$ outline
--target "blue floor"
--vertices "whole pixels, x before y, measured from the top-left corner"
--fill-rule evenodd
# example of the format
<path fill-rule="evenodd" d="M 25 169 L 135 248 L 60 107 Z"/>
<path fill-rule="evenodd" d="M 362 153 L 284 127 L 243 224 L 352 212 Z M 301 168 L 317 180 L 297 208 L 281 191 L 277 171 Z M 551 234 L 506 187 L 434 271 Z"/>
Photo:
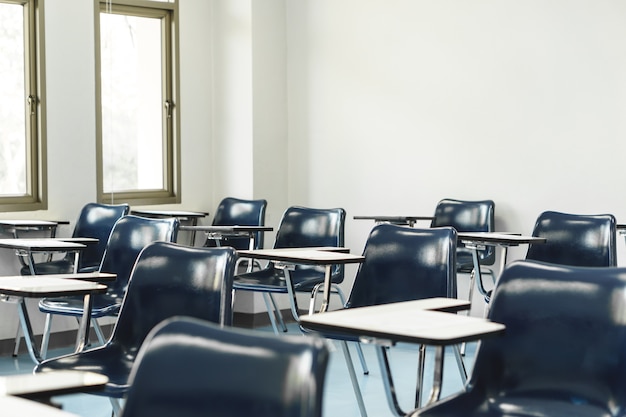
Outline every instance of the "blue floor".
<path fill-rule="evenodd" d="M 325 387 L 323 417 L 359 417 L 360 415 L 341 347 L 337 342 L 330 341 L 331 355 Z M 356 351 L 352 350 L 352 354 L 362 390 L 367 411 L 370 417 L 382 417 L 393 416 L 386 399 L 375 349 L 372 345 L 363 345 L 364 354 L 370 371 L 369 375 L 362 374 Z M 417 347 L 409 344 L 400 344 L 390 349 L 391 367 L 401 407 L 408 411 L 414 407 L 417 358 Z M 111 407 L 108 399 L 88 394 L 58 396 L 54 400 L 62 405 L 63 409 L 82 417 L 111 417 Z M 446 349 L 445 363 L 442 394 L 442 398 L 462 389 L 462 382 L 452 350 Z M 28 355 L 24 354 L 17 358 L 9 357 L 0 357 L 0 375 L 32 372 L 33 364 Z M 429 394 L 432 377 L 433 350 L 427 350 L 425 397 Z M 472 367 L 476 344 L 472 343 L 467 345 L 465 356 L 465 363 L 469 374 Z M 291 324 L 289 333 L 299 334 L 297 327 Z M 49 356 L 64 353 L 62 349 L 50 352 Z M 257 331 L 271 331 L 270 327 L 256 330 Z"/>

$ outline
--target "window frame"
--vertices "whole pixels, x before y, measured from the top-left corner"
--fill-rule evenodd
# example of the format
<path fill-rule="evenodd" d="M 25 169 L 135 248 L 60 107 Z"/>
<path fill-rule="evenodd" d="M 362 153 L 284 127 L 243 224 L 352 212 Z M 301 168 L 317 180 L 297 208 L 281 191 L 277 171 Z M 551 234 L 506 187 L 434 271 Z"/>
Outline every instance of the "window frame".
<path fill-rule="evenodd" d="M 44 20 L 44 0 L 0 0 L 1 3 L 20 5 L 24 7 L 24 45 L 25 95 L 24 100 L 26 143 L 26 194 L 17 196 L 0 195 L 0 212 L 25 211 L 42 210 L 47 208 L 46 112 Z"/>
<path fill-rule="evenodd" d="M 179 91 L 178 2 L 169 2 L 145 0 L 95 0 L 95 16 L 96 106 L 97 200 L 102 203 L 111 203 L 124 202 L 137 205 L 180 203 L 180 156 Z M 103 132 L 101 84 L 100 15 L 108 10 L 122 14 L 153 18 L 162 18 L 162 36 L 161 43 L 163 60 L 162 65 L 163 113 L 163 147 L 164 189 L 156 190 L 143 190 L 104 192 Z M 165 103 L 169 103 L 169 109 Z"/>

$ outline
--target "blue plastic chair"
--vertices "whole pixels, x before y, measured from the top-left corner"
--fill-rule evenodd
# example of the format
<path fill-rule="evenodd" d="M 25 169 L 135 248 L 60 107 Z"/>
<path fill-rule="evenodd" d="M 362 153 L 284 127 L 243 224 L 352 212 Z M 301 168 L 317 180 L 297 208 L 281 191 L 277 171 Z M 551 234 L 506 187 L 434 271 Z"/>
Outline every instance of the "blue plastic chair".
<path fill-rule="evenodd" d="M 610 214 L 585 215 L 565 213 L 553 211 L 544 211 L 537 219 L 531 235 L 546 238 L 546 243 L 529 245 L 525 259 L 574 266 L 607 267 L 617 265 L 616 245 L 616 218 Z"/>
<path fill-rule="evenodd" d="M 279 338 L 258 331 L 219 327 L 213 324 L 187 318 L 178 318 L 169 320 L 155 328 L 142 346 L 131 375 L 131 384 L 122 414 L 125 417 L 321 417 L 323 389 L 329 356 L 328 348 L 320 338 L 288 336 Z"/>
<path fill-rule="evenodd" d="M 359 266 L 350 295 L 344 308 L 355 308 L 435 297 L 457 298 L 456 270 L 456 257 L 457 237 L 455 228 L 443 227 L 426 229 L 410 228 L 389 224 L 379 224 L 371 230 L 363 254 L 365 261 Z M 363 417 L 367 414 L 347 343 L 349 341 L 359 342 L 358 338 L 351 335 L 326 332 L 322 336 L 341 341 L 342 346 L 360 411 Z M 455 354 L 464 379 L 465 373 L 459 348 L 455 347 Z M 420 352 L 420 372 L 423 372 L 424 350 L 423 345 Z"/>
<path fill-rule="evenodd" d="M 141 251 L 129 280 L 128 290 L 122 304 L 111 338 L 105 345 L 81 352 L 47 360 L 37 366 L 34 372 L 45 372 L 57 370 L 79 370 L 96 372 L 107 376 L 109 380 L 103 391 L 96 394 L 111 397 L 115 413 L 119 414 L 119 403 L 114 399 L 124 397 L 129 387 L 128 377 L 139 349 L 151 329 L 165 319 L 180 315 L 193 317 L 224 325 L 232 325 L 232 279 L 237 256 L 234 248 L 210 248 L 190 247 L 167 242 L 154 242 Z M 194 369 L 184 368 L 182 372 L 191 373 Z"/>
<path fill-rule="evenodd" d="M 626 309 L 626 268 L 600 268 L 568 266 L 531 261 L 517 261 L 508 265 L 502 273 L 491 304 L 489 319 L 507 326 L 503 335 L 482 340 L 477 352 L 471 376 L 464 390 L 412 414 L 413 417 L 458 417 L 563 416 L 589 417 L 594 416 L 626 416 L 626 321 L 623 316 Z"/>
<path fill-rule="evenodd" d="M 616 220 L 612 214 L 574 214 L 551 211 L 545 211 L 539 215 L 533 229 L 532 236 L 546 238 L 546 243 L 529 245 L 525 259 L 571 266 L 602 267 L 611 267 L 617 265 Z M 485 300 L 489 302 L 493 291 L 486 291 Z"/>
<path fill-rule="evenodd" d="M 458 232 L 495 232 L 495 203 L 491 200 L 468 200 L 444 199 L 439 201 L 436 207 L 431 227 L 453 227 Z M 475 283 L 483 294 L 484 286 L 482 282 L 475 282 L 475 275 L 472 254 L 472 250 L 467 249 L 461 242 L 457 244 L 457 272 L 470 274 L 468 299 L 472 301 Z M 493 271 L 488 267 L 495 263 L 495 247 L 487 246 L 478 251 L 478 256 L 482 274 L 489 274 L 493 279 Z"/>
<path fill-rule="evenodd" d="M 245 226 L 265 226 L 265 214 L 267 203 L 266 199 L 249 200 L 227 197 L 222 200 L 219 204 L 212 222 L 212 226 L 230 226 L 234 225 Z M 218 240 L 208 237 L 204 246 L 210 247 L 223 246 L 229 246 L 238 249 L 250 249 L 249 244 L 249 239 L 245 237 L 231 237 L 225 236 Z M 258 232 L 255 235 L 255 245 L 254 249 L 262 248 L 264 243 L 264 233 Z"/>
<path fill-rule="evenodd" d="M 281 220 L 275 239 L 274 248 L 327 247 L 344 247 L 345 210 L 341 208 L 325 209 L 292 206 L 285 211 Z M 278 335 L 277 318 L 285 332 L 286 328 L 276 304 L 273 295 L 289 293 L 283 271 L 270 262 L 265 268 L 248 273 L 237 275 L 234 282 L 234 289 L 238 291 L 253 291 L 263 293 L 267 309 L 274 330 Z M 324 267 L 305 265 L 297 265 L 294 270 L 290 272 L 294 292 L 310 292 L 312 301 L 324 282 Z M 333 285 L 332 291 L 340 296 L 342 305 L 346 302 L 339 286 L 344 278 L 344 265 L 335 265 L 332 269 L 331 281 Z M 296 297 L 289 297 L 293 317 L 297 322 L 299 314 L 299 310 Z"/>
<path fill-rule="evenodd" d="M 93 295 L 92 323 L 100 342 L 104 344 L 104 336 L 97 321 L 98 318 L 109 316 L 117 316 L 128 285 L 132 269 L 139 254 L 148 244 L 157 241 L 175 242 L 179 225 L 178 218 L 147 218 L 131 215 L 127 215 L 118 220 L 114 226 L 109 238 L 99 271 L 117 274 L 116 280 L 108 284 L 107 293 Z M 79 318 L 83 315 L 83 299 L 79 297 L 61 297 L 59 298 L 45 298 L 39 301 L 39 310 L 47 315 L 44 330 L 42 346 L 42 355 L 46 354 L 50 332 L 52 316 L 56 315 L 73 316 Z"/>
<path fill-rule="evenodd" d="M 98 270 L 112 229 L 116 222 L 122 217 L 128 214 L 130 208 L 128 204 L 123 204 L 113 205 L 94 203 L 88 203 L 82 208 L 73 230 L 72 237 L 94 238 L 98 239 L 98 244 L 89 244 L 81 253 L 79 259 L 78 272 L 90 272 Z M 65 274 L 74 272 L 74 258 L 73 254 L 69 254 L 64 257 L 46 262 L 39 262 L 34 265 L 35 272 L 39 275 L 46 274 Z M 31 275 L 30 267 L 26 266 L 20 270 L 22 275 Z"/>

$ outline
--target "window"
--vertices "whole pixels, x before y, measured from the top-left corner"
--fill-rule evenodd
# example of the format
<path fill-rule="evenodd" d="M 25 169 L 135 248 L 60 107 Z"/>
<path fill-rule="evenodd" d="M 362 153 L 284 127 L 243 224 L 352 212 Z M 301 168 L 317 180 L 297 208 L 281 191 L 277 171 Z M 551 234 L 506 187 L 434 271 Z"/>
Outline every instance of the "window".
<path fill-rule="evenodd" d="M 42 93 L 43 65 L 43 44 L 40 37 L 43 32 L 42 22 L 43 9 L 37 0 L 0 0 L 0 88 L 0 148 L 0 211 L 38 210 L 46 208 L 46 190 L 44 178 L 45 154 L 45 100 Z"/>
<path fill-rule="evenodd" d="M 176 26 L 177 4 L 144 0 L 99 1 L 99 10 L 97 22 L 99 40 L 96 45 L 98 52 L 97 68 L 98 104 L 98 194 L 100 202 L 117 202 L 122 201 L 136 204 L 179 203 L 178 122 L 176 70 Z"/>

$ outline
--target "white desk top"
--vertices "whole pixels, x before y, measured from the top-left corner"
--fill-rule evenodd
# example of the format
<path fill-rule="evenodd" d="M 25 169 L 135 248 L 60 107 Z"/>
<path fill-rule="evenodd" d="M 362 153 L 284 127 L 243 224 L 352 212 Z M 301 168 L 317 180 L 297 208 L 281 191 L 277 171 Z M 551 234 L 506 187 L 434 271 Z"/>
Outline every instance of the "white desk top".
<path fill-rule="evenodd" d="M 424 310 L 423 300 L 417 300 L 366 307 L 345 309 L 300 317 L 301 326 L 310 330 L 325 332 L 337 332 L 398 342 L 405 342 L 430 345 L 447 345 L 476 340 L 488 335 L 502 332 L 505 328 L 503 324 L 494 323 L 485 319 L 435 311 Z"/>
<path fill-rule="evenodd" d="M 145 209 L 147 210 L 139 209 L 135 209 L 131 210 L 131 214 L 144 215 L 148 215 L 170 217 L 191 217 L 200 218 L 205 217 L 210 213 L 204 212 L 193 211 L 181 210 L 153 210 Z"/>
<path fill-rule="evenodd" d="M 36 275 L 38 276 L 26 275 L 0 276 L 0 281 L 4 280 L 8 281 L 12 280 L 36 279 L 38 280 L 44 277 L 55 279 L 60 279 L 79 280 L 99 282 L 107 282 L 116 280 L 117 276 L 115 273 L 97 272 L 83 272 L 79 273 L 56 274 Z"/>
<path fill-rule="evenodd" d="M 106 291 L 108 286 L 85 280 L 58 278 L 52 277 L 45 275 L 39 276 L 18 276 L 0 277 L 0 294 L 12 295 L 22 297 L 41 297 L 62 296 L 77 295 L 89 293 L 101 293 Z"/>
<path fill-rule="evenodd" d="M 179 230 L 203 231 L 209 233 L 241 233 L 264 232 L 269 232 L 273 231 L 273 227 L 267 226 L 258 226 L 236 225 L 223 225 L 219 226 L 211 225 L 199 225 L 191 226 L 183 225 L 185 226 L 180 226 Z"/>
<path fill-rule="evenodd" d="M 35 238 L 31 239 L 21 238 L 9 238 L 5 239 L 0 239 L 0 247 L 4 248 L 37 251 L 53 251 L 76 250 L 83 249 L 87 246 L 81 243 L 54 238 Z"/>
<path fill-rule="evenodd" d="M 69 224 L 69 221 L 60 221 L 38 220 L 8 219 L 10 220 L 0 220 L 0 227 L 54 227 L 61 224 Z"/>
<path fill-rule="evenodd" d="M 379 216 L 354 216 L 353 219 L 358 220 L 373 220 L 377 222 L 403 223 L 412 223 L 418 221 L 430 221 L 434 220 L 434 216 L 419 216 L 389 215 L 383 215 Z"/>
<path fill-rule="evenodd" d="M 59 395 L 62 393 L 79 392 L 85 392 L 88 388 L 98 389 L 104 386 L 108 381 L 108 377 L 93 372 L 67 371 L 59 370 L 33 374 L 22 374 L 0 377 L 0 395 L 28 396 L 37 397 Z"/>
<path fill-rule="evenodd" d="M 363 262 L 365 258 L 361 255 L 355 255 L 337 250 L 321 250 L 317 248 L 287 248 L 283 249 L 270 249 L 248 250 L 238 250 L 239 256 L 248 258 L 269 260 L 279 262 L 301 264 L 324 265 L 356 263 Z"/>
<path fill-rule="evenodd" d="M 514 245 L 525 244 L 546 243 L 546 238 L 522 235 L 513 233 L 493 232 L 457 232 L 458 241 L 467 242 L 474 242 L 486 244 L 497 244 L 513 246 Z"/>

